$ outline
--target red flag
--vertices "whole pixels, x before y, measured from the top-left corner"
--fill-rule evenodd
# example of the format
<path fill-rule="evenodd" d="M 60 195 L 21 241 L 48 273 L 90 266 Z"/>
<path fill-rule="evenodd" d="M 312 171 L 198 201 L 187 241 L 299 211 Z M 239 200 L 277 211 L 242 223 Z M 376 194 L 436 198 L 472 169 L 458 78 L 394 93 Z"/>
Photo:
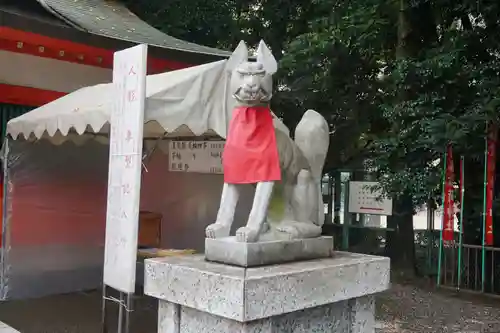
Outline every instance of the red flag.
<path fill-rule="evenodd" d="M 459 180 L 458 199 L 458 207 L 461 215 L 463 212 L 463 193 L 461 193 L 465 191 L 464 185 L 465 187 L 464 180 L 464 162 L 463 155 L 460 160 Z M 462 223 L 463 221 L 463 216 L 460 216 L 460 225 L 459 230 L 462 235 L 464 232 Z"/>
<path fill-rule="evenodd" d="M 458 198 L 458 208 L 461 209 L 462 205 L 462 191 L 464 187 L 463 162 L 463 157 L 462 157 L 460 162 L 459 179 Z"/>
<path fill-rule="evenodd" d="M 486 194 L 486 215 L 485 226 L 486 230 L 485 239 L 485 245 L 493 246 L 493 221 L 492 212 L 494 185 L 495 180 L 496 158 L 496 148 L 498 131 L 498 127 L 495 125 L 491 125 L 488 127 L 487 150 L 487 157 Z"/>
<path fill-rule="evenodd" d="M 451 145 L 448 145 L 446 163 L 446 168 L 444 188 L 445 192 L 444 193 L 443 230 L 442 237 L 443 241 L 453 241 L 454 237 L 454 208 L 453 191 L 454 167 L 453 162 L 452 149 Z"/>

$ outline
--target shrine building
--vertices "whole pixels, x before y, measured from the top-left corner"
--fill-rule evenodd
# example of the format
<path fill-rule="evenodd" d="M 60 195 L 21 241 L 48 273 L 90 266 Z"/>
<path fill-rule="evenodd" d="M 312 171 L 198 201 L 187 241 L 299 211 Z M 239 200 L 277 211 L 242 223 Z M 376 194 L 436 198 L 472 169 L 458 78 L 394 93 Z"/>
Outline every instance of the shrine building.
<path fill-rule="evenodd" d="M 2 144 L 7 123 L 11 119 L 83 87 L 112 82 L 113 52 L 139 44 L 148 44 L 148 74 L 154 74 L 219 60 L 227 57 L 232 53 L 180 40 L 170 36 L 150 26 L 117 1 L 107 0 L 0 0 L 0 147 Z M 3 181 L 0 180 L 0 200 L 3 195 Z"/>
<path fill-rule="evenodd" d="M 4 138 L 6 122 L 11 119 L 78 89 L 83 87 L 112 81 L 113 52 L 143 43 L 149 45 L 148 73 L 151 74 L 188 67 L 222 59 L 230 55 L 228 52 L 191 43 L 169 36 L 149 25 L 116 1 L 101 0 L 2 0 L 0 4 L 0 101 L 1 137 Z"/>

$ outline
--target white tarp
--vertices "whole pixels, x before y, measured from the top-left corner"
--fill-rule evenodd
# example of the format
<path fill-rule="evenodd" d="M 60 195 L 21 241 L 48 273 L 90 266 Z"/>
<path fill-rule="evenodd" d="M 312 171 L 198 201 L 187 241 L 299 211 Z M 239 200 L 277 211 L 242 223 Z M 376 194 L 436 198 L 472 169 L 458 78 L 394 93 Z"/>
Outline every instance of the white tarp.
<path fill-rule="evenodd" d="M 12 120 L 7 124 L 7 132 L 15 139 L 25 138 L 34 141 L 44 137 L 35 144 L 22 140 L 10 141 L 4 182 L 9 183 L 5 203 L 5 239 L 0 280 L 0 298 L 15 299 L 96 288 L 102 283 L 102 273 L 109 146 L 96 143 L 108 143 L 109 122 L 114 95 L 113 84 L 104 84 L 82 89 Z M 169 172 L 169 140 L 155 140 L 164 137 L 218 135 L 224 138 L 234 101 L 229 91 L 231 59 L 162 74 L 148 76 L 147 83 L 144 135 L 146 143 L 145 150 L 151 152 L 145 162 L 148 171 L 142 173 L 141 209 L 162 214 L 161 246 L 165 248 L 186 248 L 203 249 L 205 227 L 215 220 L 224 176 L 212 174 Z M 238 205 L 234 228 L 245 224 L 253 199 L 253 188 L 249 186 Z M 288 135 L 288 129 L 276 118 L 275 126 Z"/>
<path fill-rule="evenodd" d="M 199 136 L 205 134 L 215 134 L 225 138 L 227 127 L 234 101 L 229 91 L 229 86 L 231 59 L 229 59 L 147 77 L 144 138 L 162 138 L 167 132 L 169 137 L 180 136 Z M 108 135 L 110 115 L 114 96 L 114 86 L 110 83 L 83 88 L 16 118 L 8 122 L 7 131 L 14 139 L 21 137 L 28 139 L 49 138 L 55 145 L 70 139 L 76 142 L 88 137 L 95 137 L 95 133 Z M 288 129 L 276 118 L 275 126 L 288 134 Z M 107 143 L 105 137 L 98 140 Z"/>
<path fill-rule="evenodd" d="M 93 140 L 77 147 L 71 140 L 57 146 L 46 140 L 39 141 L 35 144 L 22 140 L 10 141 L 7 173 L 4 177 L 9 184 L 6 199 L 6 233 L 3 248 L 3 270 L 0 279 L 0 299 L 21 299 L 100 288 L 102 280 L 104 253 L 109 146 L 100 144 Z M 149 150 L 155 145 L 160 145 L 145 163 L 148 171 L 142 172 L 140 210 L 162 214 L 161 235 L 161 247 L 181 249 L 190 248 L 202 252 L 204 248 L 205 227 L 216 219 L 223 182 L 223 175 L 169 171 L 169 140 L 146 140 L 144 149 Z M 253 188 L 249 186 L 244 188 L 238 207 L 232 232 L 246 223 L 253 199 Z M 138 283 L 142 280 L 142 272 L 137 272 Z"/>

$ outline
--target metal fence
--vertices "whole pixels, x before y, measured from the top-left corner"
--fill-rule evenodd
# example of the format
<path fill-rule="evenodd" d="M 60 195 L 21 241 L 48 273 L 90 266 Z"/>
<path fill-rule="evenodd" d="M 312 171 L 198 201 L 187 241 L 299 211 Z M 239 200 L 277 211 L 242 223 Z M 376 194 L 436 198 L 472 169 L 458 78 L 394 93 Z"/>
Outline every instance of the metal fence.
<path fill-rule="evenodd" d="M 388 234 L 396 230 L 389 228 L 375 228 L 352 225 L 347 226 L 349 232 L 346 232 L 345 227 L 341 224 L 324 224 L 324 234 L 326 234 L 334 236 L 335 248 L 339 250 L 376 255 L 385 255 L 387 239 Z M 436 275 L 437 273 L 439 238 L 439 231 L 415 230 L 415 241 L 416 263 L 418 271 L 424 275 Z M 347 243 L 345 238 L 348 238 Z"/>
<path fill-rule="evenodd" d="M 460 247 L 458 242 L 453 242 L 443 247 L 441 272 L 439 280 L 441 286 L 456 289 L 496 295 L 500 295 L 500 248 L 488 247 L 483 248 L 477 245 L 461 244 L 461 255 L 459 251 Z M 391 229 L 381 228 L 371 228 L 359 226 L 348 226 L 349 231 L 345 232 L 344 226 L 340 224 L 332 224 L 324 226 L 324 233 L 334 236 L 335 249 L 375 255 L 386 255 L 385 247 L 388 233 L 395 231 Z M 417 269 L 421 276 L 434 277 L 433 281 L 437 281 L 440 234 L 440 230 L 415 230 L 415 248 Z M 349 237 L 346 243 L 344 237 Z M 458 232 L 456 238 L 458 239 Z"/>
<path fill-rule="evenodd" d="M 388 232 L 392 232 L 392 229 L 380 228 L 374 228 L 352 225 L 347 226 L 348 233 L 342 224 L 325 224 L 323 227 L 323 234 L 334 236 L 334 246 L 336 250 L 348 251 L 353 252 L 376 255 L 385 255 L 385 246 Z"/>
<path fill-rule="evenodd" d="M 483 247 L 479 245 L 458 244 L 459 233 L 455 233 L 455 241 L 448 244 L 442 248 L 441 269 L 438 269 L 439 263 L 440 230 L 414 230 L 416 266 L 419 275 L 430 277 L 441 286 L 461 290 L 465 290 L 496 295 L 500 295 L 500 248 L 490 247 Z M 334 194 L 333 188 L 334 184 L 332 176 L 326 176 L 323 180 L 323 191 L 324 197 L 326 221 L 323 229 L 325 234 L 334 236 L 335 248 L 339 250 L 377 255 L 387 255 L 386 247 L 388 235 L 396 230 L 385 228 L 365 227 L 363 220 L 356 226 L 357 221 L 345 211 L 348 198 L 348 183 L 352 175 L 347 172 L 341 172 L 339 179 L 341 183 L 338 188 L 340 200 L 336 209 L 341 212 L 339 221 L 347 222 L 347 225 L 333 223 L 332 215 L 334 211 L 332 198 Z M 428 227 L 434 225 L 434 213 L 427 216 Z"/>
<path fill-rule="evenodd" d="M 459 290 L 462 289 L 496 295 L 500 295 L 500 248 L 490 247 L 484 247 L 477 245 L 472 245 L 466 244 L 462 245 L 462 254 L 460 259 L 459 253 L 460 247 L 455 244 L 445 248 L 443 252 L 442 270 L 440 280 L 442 286 L 455 288 Z"/>

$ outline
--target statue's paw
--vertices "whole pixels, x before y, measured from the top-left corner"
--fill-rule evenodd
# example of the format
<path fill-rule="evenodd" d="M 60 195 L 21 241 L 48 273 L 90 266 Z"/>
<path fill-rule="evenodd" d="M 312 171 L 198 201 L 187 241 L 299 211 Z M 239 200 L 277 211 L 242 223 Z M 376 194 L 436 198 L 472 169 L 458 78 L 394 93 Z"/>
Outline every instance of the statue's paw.
<path fill-rule="evenodd" d="M 277 225 L 276 229 L 278 232 L 287 234 L 290 239 L 294 239 L 298 238 L 299 234 L 299 233 L 296 227 L 292 225 L 283 224 L 278 226 Z"/>
<path fill-rule="evenodd" d="M 312 223 L 287 221 L 280 224 L 276 227 L 277 232 L 283 233 L 287 235 L 289 239 L 296 239 L 311 238 L 320 237 L 322 230 L 322 228 Z"/>
<path fill-rule="evenodd" d="M 239 242 L 245 242 L 247 243 L 252 242 L 256 242 L 258 238 L 259 234 L 259 230 L 254 229 L 249 227 L 240 227 L 236 232 L 236 240 Z"/>
<path fill-rule="evenodd" d="M 213 223 L 206 227 L 206 238 L 210 238 L 214 239 L 217 238 L 228 237 L 230 232 L 230 227 L 226 226 L 223 224 L 217 223 Z"/>

